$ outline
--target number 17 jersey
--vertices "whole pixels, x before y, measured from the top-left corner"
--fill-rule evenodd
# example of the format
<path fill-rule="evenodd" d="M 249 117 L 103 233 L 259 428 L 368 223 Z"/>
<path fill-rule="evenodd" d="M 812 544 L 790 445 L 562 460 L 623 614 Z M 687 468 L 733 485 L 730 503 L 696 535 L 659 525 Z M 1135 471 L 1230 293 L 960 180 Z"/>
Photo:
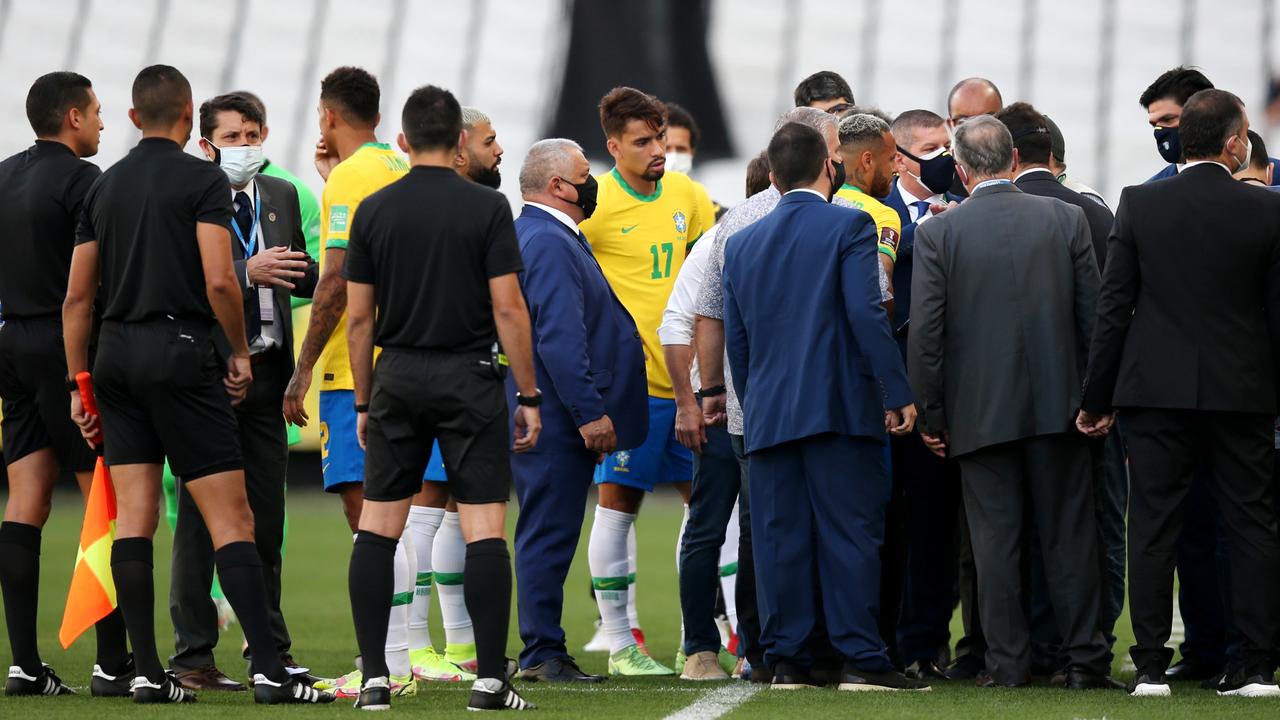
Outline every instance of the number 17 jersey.
<path fill-rule="evenodd" d="M 597 207 L 591 217 L 580 225 L 609 284 L 635 321 L 643 342 L 649 396 L 669 399 L 675 397 L 657 331 L 662 322 L 662 315 L 689 246 L 714 224 L 714 207 L 704 188 L 684 174 L 672 172 L 664 174 L 651 195 L 642 195 L 627 184 L 616 169 L 597 177 L 599 187 Z"/>

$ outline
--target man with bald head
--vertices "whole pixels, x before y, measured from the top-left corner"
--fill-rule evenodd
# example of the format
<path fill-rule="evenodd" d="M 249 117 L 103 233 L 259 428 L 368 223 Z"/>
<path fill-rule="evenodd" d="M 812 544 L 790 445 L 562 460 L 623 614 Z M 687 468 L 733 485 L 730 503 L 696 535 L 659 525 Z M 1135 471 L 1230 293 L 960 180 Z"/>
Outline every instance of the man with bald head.
<path fill-rule="evenodd" d="M 568 654 L 561 622 L 564 583 L 576 549 L 595 466 L 609 453 L 642 445 L 648 429 L 648 401 L 643 347 L 633 319 L 614 294 L 578 225 L 596 210 L 597 185 L 580 145 L 568 139 L 549 139 L 533 144 L 518 178 L 525 206 L 514 224 L 525 267 L 520 278 L 530 316 L 538 386 L 543 388 L 543 432 L 538 446 L 530 452 L 510 456 L 520 512 L 515 534 L 520 635 L 525 645 L 519 657 L 522 680 L 558 682 L 599 682 L 605 678 L 584 673 Z"/>
<path fill-rule="evenodd" d="M 992 115 L 1001 110 L 1004 104 L 1000 91 L 992 81 L 982 77 L 972 77 L 959 81 L 949 92 L 947 102 L 948 116 L 947 125 L 952 131 L 967 120 L 980 115 Z"/>

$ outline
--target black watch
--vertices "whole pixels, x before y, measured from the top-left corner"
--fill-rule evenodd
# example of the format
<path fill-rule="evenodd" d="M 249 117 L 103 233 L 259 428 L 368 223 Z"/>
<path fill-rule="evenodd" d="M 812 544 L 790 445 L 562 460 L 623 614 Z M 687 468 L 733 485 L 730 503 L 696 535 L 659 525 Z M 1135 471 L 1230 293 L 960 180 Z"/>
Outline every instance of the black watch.
<path fill-rule="evenodd" d="M 79 387 L 78 383 L 75 378 L 69 376 L 65 378 L 65 387 L 69 393 L 76 393 L 79 391 Z"/>
<path fill-rule="evenodd" d="M 356 403 L 354 405 L 354 409 L 357 414 L 362 413 L 367 413 L 369 410 L 369 403 Z"/>
<path fill-rule="evenodd" d="M 536 408 L 541 406 L 542 402 L 542 395 L 541 391 L 536 389 L 534 395 L 526 396 L 519 393 L 516 394 L 516 401 L 519 406 Z"/>
<path fill-rule="evenodd" d="M 698 398 L 707 398 L 720 396 L 726 394 L 727 390 L 726 386 L 723 384 L 705 388 L 704 388 L 697 393 Z"/>

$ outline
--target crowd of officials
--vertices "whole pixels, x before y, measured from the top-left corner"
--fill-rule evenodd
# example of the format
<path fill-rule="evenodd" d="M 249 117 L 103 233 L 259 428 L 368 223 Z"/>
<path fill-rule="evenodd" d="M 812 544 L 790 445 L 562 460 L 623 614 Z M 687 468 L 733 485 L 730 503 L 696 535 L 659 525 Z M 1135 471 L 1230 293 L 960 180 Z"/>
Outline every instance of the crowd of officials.
<path fill-rule="evenodd" d="M 600 123 L 614 168 L 595 176 L 580 143 L 560 138 L 535 142 L 517 173 L 523 205 L 515 218 L 499 188 L 503 152 L 491 118 L 434 85 L 417 88 L 404 104 L 397 150 L 377 140 L 379 85 L 364 69 L 339 67 L 321 82 L 316 167 L 326 184 L 318 207 L 303 183 L 265 158 L 266 106 L 250 92 L 232 92 L 197 104 L 178 69 L 155 64 L 136 75 L 128 115 L 143 139 L 105 172 L 91 164 L 104 123 L 90 80 L 66 71 L 38 77 L 26 100 L 36 143 L 0 164 L 0 390 L 9 495 L 0 532 L 0 573 L 12 656 L 6 695 L 73 693 L 40 657 L 36 627 L 42 529 L 59 472 L 70 469 L 87 493 L 96 447 L 110 468 L 119 512 L 109 562 L 119 606 L 99 621 L 90 693 L 148 703 L 193 702 L 197 690 L 247 690 L 212 664 L 220 614 L 211 583 L 240 623 L 255 702 L 315 704 L 346 698 L 371 711 L 418 692 L 418 680 L 471 682 L 471 710 L 532 709 L 512 682 L 601 683 L 571 657 L 561 623 L 566 583 L 593 485 L 598 492 L 587 555 L 599 630 L 586 649 L 607 651 L 609 675 L 762 682 L 780 690 L 833 685 L 841 690 L 924 691 L 943 681 L 1006 688 L 1034 683 L 1167 697 L 1171 681 L 1196 681 L 1224 696 L 1280 696 L 1280 531 L 1277 527 L 1280 341 L 1280 179 L 1240 100 L 1189 67 L 1164 72 L 1141 96 L 1165 170 L 1122 193 L 1116 209 L 1066 171 L 1066 139 L 1052 119 L 979 77 L 958 82 L 945 113 L 859 106 L 848 83 L 832 71 L 806 77 L 763 151 L 747 167 L 745 202 L 723 210 L 691 176 L 700 130 L 686 111 L 635 88 L 617 87 L 599 101 Z M 313 371 L 319 375 L 324 488 L 338 496 L 354 537 L 348 579 L 359 667 L 340 678 L 320 678 L 295 660 L 280 600 L 288 421 L 304 426 Z M 687 506 L 678 547 L 683 638 L 672 668 L 650 655 L 636 613 L 635 521 L 647 492 L 674 483 Z M 178 480 L 171 608 L 177 647 L 166 668 L 154 632 L 153 547 L 166 465 Z M 1127 686 L 1109 675 L 1126 585 L 1135 640 Z M 1175 571 L 1187 640 L 1171 666 Z M 448 638 L 438 653 L 426 627 L 434 587 Z M 290 307 L 298 298 L 313 303 L 297 356 Z M 513 487 L 518 501 L 513 576 L 504 525 Z M 517 661 L 506 657 L 513 593 L 523 645 Z M 91 371 L 98 412 L 85 407 L 74 378 Z M 954 650 L 948 625 L 958 604 L 965 629 Z M 183 151 L 197 129 L 199 155 Z"/>

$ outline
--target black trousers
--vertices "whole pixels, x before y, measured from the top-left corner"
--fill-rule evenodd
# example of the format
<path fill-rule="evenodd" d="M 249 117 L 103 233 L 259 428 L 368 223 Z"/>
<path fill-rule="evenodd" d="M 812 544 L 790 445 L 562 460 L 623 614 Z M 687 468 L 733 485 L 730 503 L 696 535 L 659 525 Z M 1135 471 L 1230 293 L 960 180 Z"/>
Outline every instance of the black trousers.
<path fill-rule="evenodd" d="M 1206 463 L 1216 485 L 1219 508 L 1230 541 L 1231 613 L 1243 642 L 1242 658 L 1247 673 L 1271 674 L 1275 667 L 1271 652 L 1280 624 L 1280 550 L 1271 476 L 1274 460 L 1273 416 L 1256 414 L 1138 408 L 1122 409 L 1130 462 L 1131 486 L 1129 525 L 1130 611 L 1136 641 L 1130 653 L 1139 672 L 1162 672 L 1171 660 L 1172 650 L 1166 648 L 1172 621 L 1172 593 L 1177 541 L 1185 514 L 1206 512 L 1185 502 L 1198 463 Z"/>
<path fill-rule="evenodd" d="M 978 580 L 978 601 L 988 648 L 986 668 L 998 683 L 1012 685 L 1027 682 L 1030 672 L 1030 634 L 1023 593 L 1023 540 L 1027 517 L 1037 525 L 1053 607 L 1063 639 L 1063 650 L 1070 664 L 1093 672 L 1104 672 L 1106 648 L 1097 627 L 1100 601 L 1098 547 L 1090 453 L 1083 436 L 1066 433 L 1029 438 L 987 447 L 958 458 L 961 467 L 964 498 Z"/>
<path fill-rule="evenodd" d="M 281 409 L 283 393 L 290 376 L 288 364 L 282 356 L 253 366 L 254 380 L 245 399 L 235 410 L 245 468 L 245 479 L 249 505 L 254 514 L 255 543 L 262 562 L 274 639 L 281 654 L 289 653 L 291 640 L 281 609 L 281 576 L 285 513 L 285 485 L 288 455 L 286 426 Z M 192 497 L 184 491 L 180 477 L 177 485 L 178 511 L 172 553 L 172 571 L 170 591 L 170 613 L 175 632 L 175 654 L 170 660 L 171 668 L 178 672 L 214 664 L 213 652 L 219 637 L 216 609 L 209 595 L 214 571 L 213 549 L 209 533 Z"/>

